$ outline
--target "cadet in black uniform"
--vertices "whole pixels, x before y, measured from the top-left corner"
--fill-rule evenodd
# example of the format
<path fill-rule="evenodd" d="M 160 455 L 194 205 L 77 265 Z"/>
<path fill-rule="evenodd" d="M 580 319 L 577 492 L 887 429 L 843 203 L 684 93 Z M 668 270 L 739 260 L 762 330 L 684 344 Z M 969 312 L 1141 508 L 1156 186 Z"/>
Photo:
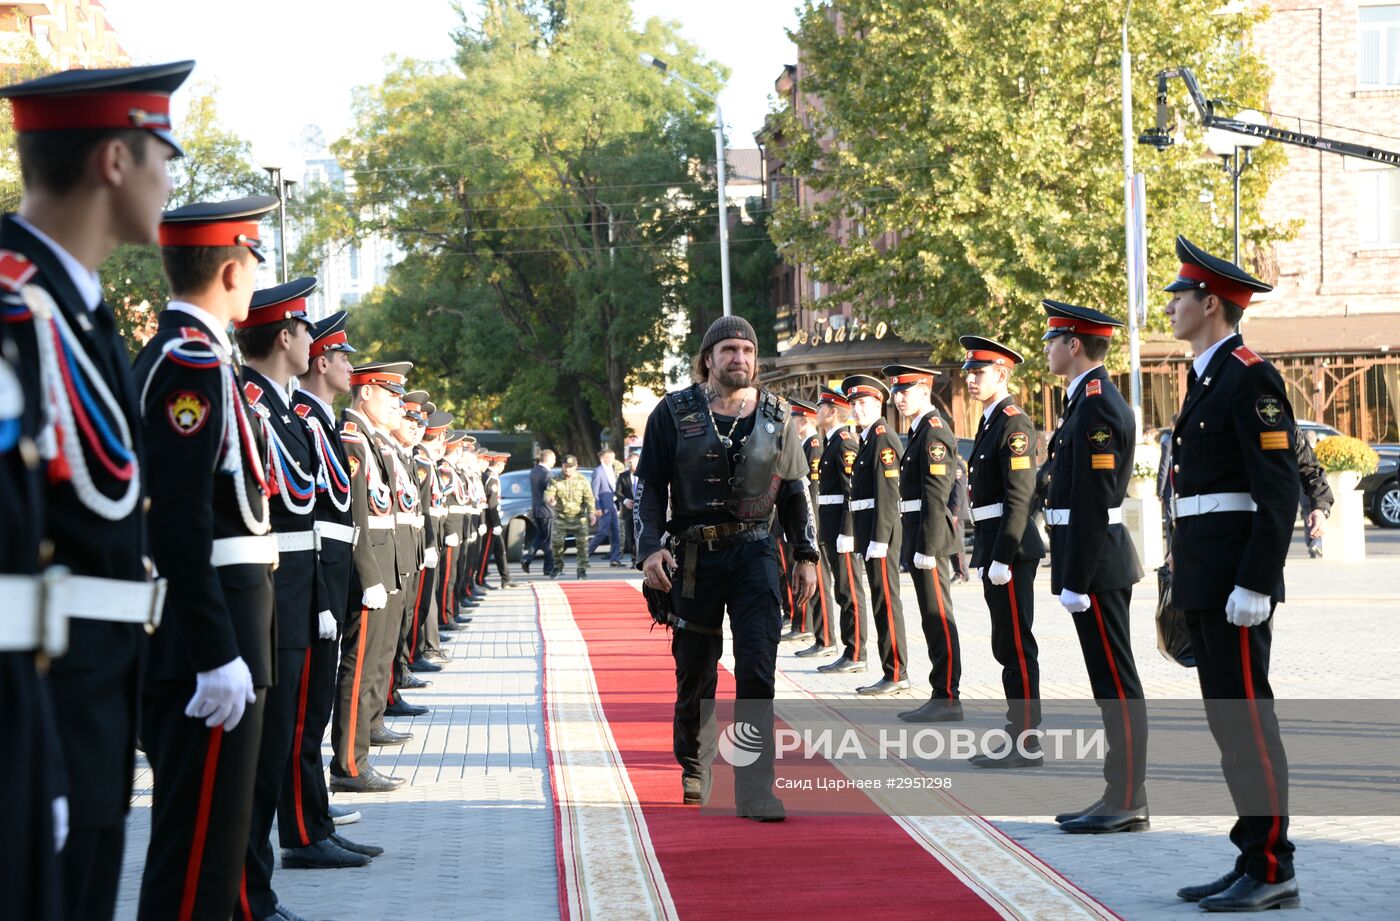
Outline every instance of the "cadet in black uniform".
<path fill-rule="evenodd" d="M 434 584 L 439 558 L 440 533 L 447 510 L 437 507 L 435 462 L 425 444 L 428 421 L 437 408 L 428 400 L 426 391 L 416 391 L 405 395 L 405 418 L 415 426 L 411 435 L 403 425 L 399 430 L 410 446 L 411 474 L 418 488 L 419 515 L 423 518 L 421 557 L 422 563 L 412 595 L 408 620 L 409 629 L 401 650 L 401 661 L 395 679 L 397 687 L 409 689 L 426 687 L 430 682 L 416 677 L 415 672 L 426 670 L 440 670 L 440 666 L 421 660 L 421 654 L 427 647 L 427 635 L 432 623 Z M 416 396 L 422 399 L 415 401 L 409 399 Z"/>
<path fill-rule="evenodd" d="M 439 487 L 444 495 L 448 511 L 444 542 L 445 552 L 439 577 L 439 630 L 449 633 L 458 629 L 458 610 L 460 602 L 459 577 L 462 556 L 465 549 L 466 514 L 468 510 L 466 486 L 457 465 L 466 434 L 458 431 L 448 431 L 444 441 L 444 454 L 437 464 Z"/>
<path fill-rule="evenodd" d="M 823 452 L 819 463 L 817 508 L 818 532 L 824 561 L 832 575 L 835 600 L 840 612 L 840 637 L 843 648 L 841 657 L 817 668 L 824 672 L 857 672 L 866 670 L 864 645 L 868 630 L 868 603 L 865 596 L 863 569 L 854 558 L 854 526 L 850 503 L 851 476 L 860 447 L 859 439 L 850 428 L 850 404 L 843 393 L 823 385 L 819 394 L 817 422 L 824 441 Z"/>
<path fill-rule="evenodd" d="M 488 529 L 488 556 L 495 564 L 500 581 L 500 588 L 510 588 L 517 584 L 510 579 L 507 563 L 503 523 L 499 513 L 500 495 L 500 478 L 510 457 L 509 453 L 493 453 L 485 456 L 487 467 L 484 480 L 487 502 L 486 518 L 485 522 Z M 484 576 L 487 567 L 485 557 L 481 568 Z"/>
<path fill-rule="evenodd" d="M 1177 895 L 1213 911 L 1239 911 L 1300 905 L 1288 832 L 1287 761 L 1279 733 L 1268 676 L 1273 607 L 1283 598 L 1283 568 L 1296 514 L 1299 477 L 1293 443 L 1294 417 L 1280 376 L 1273 366 L 1244 345 L 1236 327 L 1253 294 L 1272 289 L 1232 264 L 1208 254 L 1179 236 L 1176 250 L 1182 264 L 1178 278 L 1166 288 L 1175 295 L 1165 308 L 1176 338 L 1190 342 L 1196 356 L 1171 441 L 1174 527 L 1169 560 L 1173 567 L 1173 602 L 1185 611 L 1210 726 L 1221 752 L 1226 780 L 1239 813 L 1230 838 L 1240 852 L 1232 871 L 1212 883 L 1184 888 Z"/>
<path fill-rule="evenodd" d="M 154 777 L 151 837 L 144 870 L 139 909 L 140 919 L 229 918 L 237 902 L 247 848 L 267 688 L 276 680 L 273 568 L 278 559 L 277 539 L 270 529 L 265 428 L 234 377 L 226 325 L 246 317 L 259 261 L 258 220 L 277 205 L 270 195 L 226 203 L 190 205 L 167 214 L 160 233 L 161 256 L 174 298 L 159 318 L 157 332 L 140 353 L 133 367 L 141 388 L 150 495 L 149 522 L 155 566 L 169 583 L 162 624 L 153 637 L 143 710 L 142 737 Z"/>
<path fill-rule="evenodd" d="M 1002 682 L 1008 702 L 1008 732 L 1013 740 L 1040 725 L 1038 647 L 1032 632 L 1035 573 L 1045 548 L 1029 512 L 1036 485 L 1035 455 L 1038 441 L 1033 423 L 1012 401 L 1007 388 L 1012 369 L 1024 360 L 1017 352 L 992 340 L 974 336 L 962 336 L 958 342 L 968 351 L 963 366 L 970 398 L 984 407 L 969 465 L 970 510 L 974 521 L 974 547 L 971 565 L 980 572 L 991 617 L 993 655 L 1002 667 Z M 1037 739 L 1028 735 L 1023 742 L 996 758 L 984 752 L 970 760 L 978 767 L 1035 767 L 1044 764 Z"/>
<path fill-rule="evenodd" d="M 1122 522 L 1122 506 L 1132 474 L 1136 424 L 1132 411 L 1110 379 L 1103 364 L 1113 331 L 1123 323 L 1092 309 L 1047 300 L 1042 302 L 1049 319 L 1045 351 L 1050 372 L 1066 380 L 1063 418 L 1047 447 L 1045 517 L 1051 544 L 1051 587 L 1073 619 L 1094 695 L 1102 712 L 1108 746 L 1103 770 L 1106 786 L 1102 797 L 1088 808 L 1056 816 L 1065 832 L 1098 833 L 1145 830 L 1149 823 L 1145 786 L 1147 727 L 1143 693 L 1131 647 L 1129 611 L 1133 586 L 1143 574 L 1132 540 Z"/>
<path fill-rule="evenodd" d="M 818 587 L 811 600 L 801 606 L 806 624 L 813 638 L 813 645 L 795 652 L 796 657 L 828 656 L 835 651 L 836 629 L 832 622 L 835 612 L 831 591 L 832 575 L 825 559 L 819 559 L 817 566 Z M 823 439 L 816 427 L 817 405 L 804 400 L 790 399 L 791 411 L 803 443 L 808 465 L 808 492 L 813 523 L 817 523 L 816 511 L 818 504 L 821 457 L 825 446 Z M 818 529 L 819 545 L 821 537 Z"/>
<path fill-rule="evenodd" d="M 959 693 L 961 658 L 959 639 L 949 588 L 952 576 L 949 558 L 962 547 L 962 529 L 948 510 L 949 496 L 957 481 L 957 441 L 954 433 L 932 402 L 932 388 L 936 371 L 904 365 L 890 365 L 881 371 L 888 378 L 895 408 L 910 425 L 908 441 L 900 466 L 900 506 L 903 542 L 901 561 L 907 568 L 916 591 L 924 636 L 929 650 L 931 698 L 924 706 L 898 714 L 907 722 L 958 721 L 963 717 Z"/>
<path fill-rule="evenodd" d="M 398 691 L 398 676 L 403 648 L 411 625 L 412 607 L 422 565 L 421 550 L 422 513 L 419 507 L 419 489 L 412 473 L 412 460 L 406 449 L 403 435 L 406 411 L 403 404 L 408 395 L 404 394 L 400 401 L 399 412 L 394 425 L 376 433 L 376 440 L 390 476 L 394 498 L 396 554 L 400 591 L 391 595 L 389 608 L 393 611 L 390 645 L 380 666 L 380 674 L 375 681 L 376 687 L 382 687 L 383 703 L 371 724 L 371 745 L 402 745 L 412 738 L 412 731 L 389 730 L 384 721 L 385 716 L 416 716 L 427 712 L 427 708 L 409 704 Z M 415 391 L 414 395 L 426 399 L 426 393 Z"/>
<path fill-rule="evenodd" d="M 669 394 L 649 415 L 638 473 L 640 511 L 638 540 L 647 587 L 669 594 L 673 615 L 686 623 L 671 637 L 677 682 L 673 749 L 682 769 L 683 802 L 700 805 L 707 799 L 717 738 L 714 709 L 724 612 L 728 609 L 733 638 L 736 719 L 752 726 L 758 734 L 760 757 L 751 765 L 735 769 L 736 814 L 759 821 L 783 820 L 783 802 L 773 795 L 772 704 L 781 616 L 777 602 L 777 562 L 768 539 L 768 521 L 775 507 L 801 564 L 795 573 L 797 599 L 807 601 L 815 587 L 817 550 L 809 515 L 805 456 L 783 400 L 755 386 L 757 337 L 749 323 L 740 317 L 724 316 L 707 329 L 695 365 L 696 385 Z M 662 533 L 672 535 L 663 547 Z"/>
<path fill-rule="evenodd" d="M 857 689 L 858 693 L 869 696 L 886 696 L 909 688 L 906 639 L 899 585 L 899 562 L 902 543 L 899 488 L 901 440 L 883 418 L 884 406 L 890 392 L 881 380 L 865 375 L 853 375 L 842 380 L 842 388 L 852 407 L 856 422 L 861 426 L 861 444 L 851 477 L 851 502 L 856 552 L 864 556 L 883 674 L 878 682 Z"/>
<path fill-rule="evenodd" d="M 437 672 L 451 660 L 443 654 L 440 630 L 444 575 L 451 563 L 448 544 L 450 521 L 447 487 L 443 480 L 440 466 L 445 449 L 445 439 L 453 418 L 452 414 L 442 410 L 434 410 L 427 417 L 423 441 L 419 446 L 429 463 L 427 515 L 434 521 L 434 543 L 430 557 L 432 564 L 426 570 L 423 607 L 420 613 L 420 635 L 408 668 L 414 672 Z"/>
<path fill-rule="evenodd" d="M 415 449 L 419 447 L 426 420 L 424 409 L 429 397 L 427 391 L 415 390 L 404 394 L 401 421 L 390 439 L 395 450 L 394 458 L 396 475 L 403 480 L 398 488 L 406 497 L 398 514 L 399 526 L 396 532 L 400 537 L 407 535 L 412 541 L 411 546 L 401 546 L 401 551 L 413 569 L 404 573 L 404 605 L 392 664 L 386 716 L 414 716 L 428 713 L 428 708 L 409 703 L 401 694 L 404 687 L 419 688 L 427 686 L 427 682 L 415 678 L 408 670 L 418 610 L 427 576 L 427 550 L 432 524 L 426 513 L 427 471 L 415 462 Z"/>
<path fill-rule="evenodd" d="M 44 373 L 43 393 L 59 400 L 54 426 L 41 440 L 45 551 L 43 561 L 87 578 L 81 593 L 65 592 L 66 615 L 71 618 L 67 653 L 52 663 L 49 682 L 64 759 L 70 770 L 70 834 L 62 855 L 65 913 L 73 921 L 111 918 L 114 910 L 132 785 L 141 665 L 157 588 L 149 581 L 146 524 L 140 509 L 143 480 L 140 406 L 127 352 L 95 272 L 119 243 L 147 246 L 156 242 L 161 213 L 170 190 L 167 162 L 182 153 L 170 130 L 170 95 L 184 82 L 194 63 L 187 61 L 146 67 L 68 71 L 4 88 L 0 94 L 12 101 L 23 195 L 18 212 L 0 220 L 0 263 L 7 277 L 27 286 L 25 310 L 7 311 L 16 375 L 31 389 Z M 66 381 L 77 397 L 69 401 Z"/>

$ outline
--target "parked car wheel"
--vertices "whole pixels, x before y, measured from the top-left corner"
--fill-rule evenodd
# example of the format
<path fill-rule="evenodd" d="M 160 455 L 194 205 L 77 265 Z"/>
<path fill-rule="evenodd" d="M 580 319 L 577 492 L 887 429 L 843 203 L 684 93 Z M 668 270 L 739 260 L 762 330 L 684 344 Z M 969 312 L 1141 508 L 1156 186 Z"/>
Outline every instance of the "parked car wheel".
<path fill-rule="evenodd" d="M 1372 504 L 1369 514 L 1373 522 L 1380 526 L 1390 528 L 1400 528 L 1400 481 L 1394 480 L 1377 489 L 1372 500 Z"/>
<path fill-rule="evenodd" d="M 534 523 L 522 516 L 518 516 L 511 519 L 507 525 L 505 530 L 507 559 L 514 564 L 520 562 L 525 548 L 533 541 L 534 531 Z"/>

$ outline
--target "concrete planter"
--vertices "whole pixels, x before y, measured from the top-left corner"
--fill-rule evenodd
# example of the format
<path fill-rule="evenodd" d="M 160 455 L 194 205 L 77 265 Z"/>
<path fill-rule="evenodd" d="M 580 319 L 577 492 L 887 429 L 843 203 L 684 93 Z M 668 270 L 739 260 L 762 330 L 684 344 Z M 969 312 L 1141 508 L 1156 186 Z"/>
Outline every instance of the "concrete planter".
<path fill-rule="evenodd" d="M 1123 523 L 1131 537 L 1143 568 L 1149 572 L 1162 564 L 1164 557 L 1161 504 L 1150 487 L 1142 489 L 1140 496 L 1134 497 L 1130 494 L 1123 504 Z M 1151 481 L 1140 481 L 1147 484 Z"/>
<path fill-rule="evenodd" d="M 1364 560 L 1366 556 L 1365 541 L 1365 517 L 1361 493 L 1357 488 L 1361 478 L 1359 473 L 1349 471 L 1328 472 L 1327 479 L 1335 500 L 1332 509 L 1323 543 L 1325 556 L 1329 559 L 1348 561 Z"/>

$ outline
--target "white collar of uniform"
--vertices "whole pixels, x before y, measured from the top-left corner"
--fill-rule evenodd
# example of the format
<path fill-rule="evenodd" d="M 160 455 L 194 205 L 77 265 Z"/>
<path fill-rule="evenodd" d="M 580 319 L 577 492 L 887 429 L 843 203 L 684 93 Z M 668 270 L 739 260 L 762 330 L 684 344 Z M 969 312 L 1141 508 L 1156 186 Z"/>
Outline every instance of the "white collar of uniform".
<path fill-rule="evenodd" d="M 1005 398 L 992 403 L 988 408 L 984 410 L 983 419 L 985 423 L 989 424 L 998 406 L 1000 406 Z"/>
<path fill-rule="evenodd" d="M 68 273 L 73 284 L 89 311 L 95 310 L 102 298 L 100 281 L 97 273 L 90 271 L 63 247 L 46 234 L 18 214 L 13 214 L 13 220 L 50 248 Z"/>
<path fill-rule="evenodd" d="M 315 394 L 303 388 L 298 388 L 296 392 L 301 394 L 310 399 L 317 405 L 324 410 L 327 417 L 334 418 L 334 414 L 331 405 Z"/>
<path fill-rule="evenodd" d="M 1228 335 L 1213 344 L 1203 351 L 1193 362 L 1192 368 L 1196 373 L 1198 378 L 1204 375 L 1204 373 L 1215 353 L 1224 342 L 1236 335 L 1236 331 L 1231 331 Z"/>
<path fill-rule="evenodd" d="M 1079 375 L 1071 381 L 1067 389 L 1067 399 L 1072 400 L 1075 396 L 1080 386 L 1086 377 L 1099 366 L 1095 366 L 1084 372 Z"/>
<path fill-rule="evenodd" d="M 225 325 L 221 324 L 212 314 L 198 306 L 184 301 L 172 300 L 168 304 L 166 309 L 187 314 L 199 321 L 209 330 L 215 341 L 223 350 L 226 357 L 232 355 L 233 351 Z"/>
<path fill-rule="evenodd" d="M 824 442 L 829 442 L 834 439 L 839 437 L 842 430 L 847 427 L 844 425 L 838 424 L 831 429 L 824 437 Z"/>
<path fill-rule="evenodd" d="M 273 381 L 265 374 L 245 363 L 244 367 L 250 372 L 261 378 L 268 385 L 262 389 L 276 395 L 281 401 L 283 408 L 289 408 L 290 404 L 290 399 L 288 388 L 280 385 Z"/>
<path fill-rule="evenodd" d="M 911 433 L 916 430 L 923 421 L 924 420 L 935 413 L 936 408 L 931 405 L 925 412 L 920 414 L 910 425 L 909 430 Z"/>

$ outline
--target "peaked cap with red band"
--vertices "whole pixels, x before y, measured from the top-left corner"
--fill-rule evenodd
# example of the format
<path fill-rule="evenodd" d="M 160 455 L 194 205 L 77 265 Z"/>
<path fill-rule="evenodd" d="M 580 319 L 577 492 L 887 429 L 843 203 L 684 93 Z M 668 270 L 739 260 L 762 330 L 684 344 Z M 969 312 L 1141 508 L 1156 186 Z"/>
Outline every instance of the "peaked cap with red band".
<path fill-rule="evenodd" d="M 411 362 L 374 362 L 352 369 L 351 378 L 352 387 L 367 385 L 381 386 L 399 395 L 403 395 L 405 391 L 404 383 L 413 366 Z"/>
<path fill-rule="evenodd" d="M 313 325 L 312 331 L 313 341 L 310 351 L 310 357 L 315 358 L 330 351 L 337 351 L 354 354 L 355 349 L 349 345 L 345 328 L 349 314 L 345 311 L 337 311 Z"/>
<path fill-rule="evenodd" d="M 789 398 L 790 410 L 792 417 L 801 416 L 814 417 L 817 412 L 817 406 L 809 401 L 793 398 Z"/>
<path fill-rule="evenodd" d="M 183 157 L 183 151 L 171 132 L 170 95 L 185 82 L 194 65 L 194 61 L 180 61 L 166 64 L 127 68 L 70 70 L 0 88 L 0 96 L 12 101 L 14 129 L 21 134 L 56 131 L 141 129 L 149 131 Z"/>
<path fill-rule="evenodd" d="M 291 319 L 300 320 L 314 331 L 315 325 L 307 315 L 307 298 L 315 289 L 317 283 L 315 277 L 304 277 L 279 285 L 254 292 L 247 318 L 234 324 L 236 329 L 241 329 L 272 324 Z"/>
<path fill-rule="evenodd" d="M 159 244 L 163 247 L 247 247 L 261 264 L 266 261 L 259 237 L 259 221 L 277 207 L 277 198 L 267 195 L 259 195 L 223 202 L 204 202 L 192 204 L 163 213 L 159 232 Z"/>
<path fill-rule="evenodd" d="M 818 405 L 832 405 L 840 407 L 849 407 L 850 403 L 843 392 L 824 385 L 819 389 Z"/>
<path fill-rule="evenodd" d="M 412 420 L 418 422 L 425 422 L 428 414 L 425 410 L 429 395 L 427 391 L 421 390 L 416 390 L 404 393 L 402 398 L 405 415 Z"/>
<path fill-rule="evenodd" d="M 1024 358 L 1016 351 L 994 340 L 982 336 L 959 336 L 959 344 L 967 350 L 965 359 L 962 365 L 963 370 L 975 369 L 991 365 L 1013 367 L 1024 362 Z"/>
<path fill-rule="evenodd" d="M 1211 255 L 1198 247 L 1183 236 L 1176 237 L 1176 253 L 1182 264 L 1177 278 L 1163 289 L 1169 292 L 1200 290 L 1232 302 L 1242 309 L 1246 308 L 1254 294 L 1271 292 L 1273 288 L 1248 274 L 1231 262 Z"/>
<path fill-rule="evenodd" d="M 891 393 L 897 393 L 919 384 L 925 384 L 931 388 L 938 373 L 935 370 L 905 365 L 888 365 L 883 368 L 881 373 L 889 379 Z"/>
<path fill-rule="evenodd" d="M 874 397 L 883 402 L 889 398 L 889 388 L 879 379 L 869 375 L 850 375 L 841 381 L 841 388 L 849 402 L 861 397 Z"/>
<path fill-rule="evenodd" d="M 436 438 L 448 429 L 454 419 L 453 414 L 444 410 L 436 410 L 428 414 L 424 435 L 428 439 Z"/>
<path fill-rule="evenodd" d="M 1048 329 L 1041 341 L 1046 341 L 1065 334 L 1073 334 L 1087 336 L 1111 337 L 1115 329 L 1120 328 L 1125 324 L 1101 312 L 1093 309 L 1047 299 L 1040 302 L 1048 317 Z"/>

